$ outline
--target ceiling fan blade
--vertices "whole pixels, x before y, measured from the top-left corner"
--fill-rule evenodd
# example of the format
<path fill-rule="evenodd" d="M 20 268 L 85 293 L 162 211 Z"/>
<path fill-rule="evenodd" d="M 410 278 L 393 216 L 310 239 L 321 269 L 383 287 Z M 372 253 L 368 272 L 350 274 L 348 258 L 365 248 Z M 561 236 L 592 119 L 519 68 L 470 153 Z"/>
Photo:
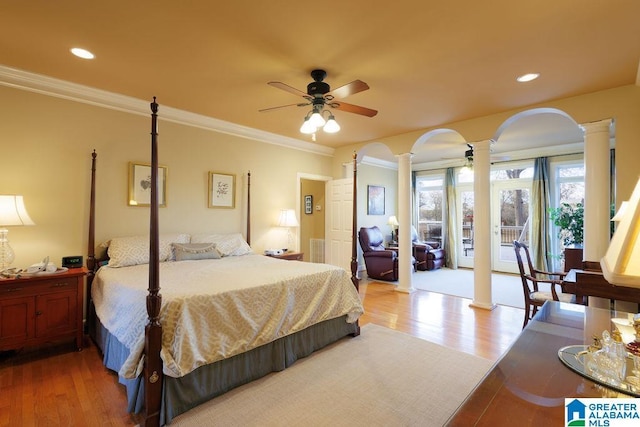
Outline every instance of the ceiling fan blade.
<path fill-rule="evenodd" d="M 356 80 L 349 83 L 331 91 L 331 95 L 335 98 L 343 98 L 369 89 L 369 86 L 364 82 L 360 80 Z"/>
<path fill-rule="evenodd" d="M 311 105 L 308 103 L 298 103 L 294 104 L 291 104 L 273 107 L 257 110 L 260 112 L 267 112 L 283 108 L 294 106 L 304 106 Z"/>
<path fill-rule="evenodd" d="M 375 110 L 339 101 L 335 101 L 328 104 L 331 107 L 343 111 L 357 114 L 362 115 L 369 117 L 374 117 L 379 111 Z"/>
<path fill-rule="evenodd" d="M 284 83 L 275 81 L 270 81 L 272 82 L 268 82 L 268 84 L 274 87 L 302 97 L 308 98 L 309 96 L 308 94 L 290 86 Z"/>

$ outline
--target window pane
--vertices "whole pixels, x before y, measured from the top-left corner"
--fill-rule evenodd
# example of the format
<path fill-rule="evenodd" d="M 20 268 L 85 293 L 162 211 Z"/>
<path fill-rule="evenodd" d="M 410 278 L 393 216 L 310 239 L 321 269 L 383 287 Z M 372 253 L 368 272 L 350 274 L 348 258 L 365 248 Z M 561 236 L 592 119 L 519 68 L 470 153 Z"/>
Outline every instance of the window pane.
<path fill-rule="evenodd" d="M 443 200 L 443 189 L 433 190 L 419 191 L 419 213 L 418 228 L 419 238 L 423 240 L 433 240 L 440 241 L 442 237 L 442 222 Z"/>
<path fill-rule="evenodd" d="M 584 167 L 582 166 L 577 166 L 575 167 L 560 167 L 558 171 L 558 175 L 560 178 L 573 177 L 584 177 Z"/>

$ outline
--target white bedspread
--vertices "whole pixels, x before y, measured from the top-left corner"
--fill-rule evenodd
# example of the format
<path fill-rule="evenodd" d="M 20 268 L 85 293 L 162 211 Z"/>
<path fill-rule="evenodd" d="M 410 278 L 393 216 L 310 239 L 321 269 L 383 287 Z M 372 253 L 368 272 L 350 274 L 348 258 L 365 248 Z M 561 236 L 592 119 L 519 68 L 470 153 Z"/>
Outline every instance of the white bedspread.
<path fill-rule="evenodd" d="M 164 363 L 164 373 L 169 376 L 180 377 L 203 365 L 247 351 L 325 320 L 347 315 L 348 322 L 354 322 L 364 311 L 357 292 L 345 270 L 331 265 L 280 260 L 253 254 L 219 259 L 160 263 L 160 293 L 162 297 L 161 320 L 163 332 L 161 357 Z M 144 341 L 144 328 L 147 323 L 146 300 L 148 285 L 148 264 L 118 268 L 101 267 L 93 281 L 92 296 L 97 314 L 105 328 L 130 350 L 130 356 L 118 374 L 127 378 L 133 378 L 141 372 Z"/>

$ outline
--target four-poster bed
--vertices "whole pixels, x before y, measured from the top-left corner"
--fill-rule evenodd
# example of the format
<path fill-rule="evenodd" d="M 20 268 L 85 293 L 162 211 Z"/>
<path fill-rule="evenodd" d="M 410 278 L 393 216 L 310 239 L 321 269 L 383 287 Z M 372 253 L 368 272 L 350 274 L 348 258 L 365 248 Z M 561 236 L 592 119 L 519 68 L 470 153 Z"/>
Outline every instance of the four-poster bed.
<path fill-rule="evenodd" d="M 152 102 L 151 157 L 151 195 L 149 236 L 114 238 L 109 241 L 109 261 L 97 262 L 95 254 L 95 188 L 96 152 L 92 152 L 91 197 L 87 265 L 89 269 L 87 322 L 93 339 L 103 352 L 105 366 L 119 373 L 119 379 L 126 387 L 130 412 L 144 411 L 145 425 L 167 424 L 176 416 L 203 402 L 245 383 L 289 366 L 298 359 L 346 336 L 360 334 L 357 319 L 363 310 L 358 293 L 356 238 L 352 243 L 351 275 L 340 268 L 323 264 L 284 261 L 254 254 L 250 248 L 250 174 L 247 174 L 247 208 L 246 243 L 240 233 L 218 234 L 204 233 L 195 235 L 159 233 L 157 189 L 158 152 L 157 141 L 157 102 Z M 354 166 L 353 230 L 356 230 L 356 171 Z"/>

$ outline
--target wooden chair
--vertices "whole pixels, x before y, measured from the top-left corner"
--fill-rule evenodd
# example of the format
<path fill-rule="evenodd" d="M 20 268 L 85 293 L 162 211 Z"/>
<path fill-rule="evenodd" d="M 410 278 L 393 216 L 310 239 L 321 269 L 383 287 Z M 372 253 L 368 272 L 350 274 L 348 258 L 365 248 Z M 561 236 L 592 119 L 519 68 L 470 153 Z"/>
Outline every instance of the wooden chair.
<path fill-rule="evenodd" d="M 525 302 L 525 315 L 523 325 L 523 329 L 532 317 L 537 313 L 538 309 L 548 300 L 552 300 L 570 303 L 575 303 L 575 295 L 565 292 L 562 280 L 566 273 L 558 273 L 542 271 L 534 268 L 530 255 L 528 247 L 523 243 L 521 243 L 516 240 L 513 244 L 521 278 L 522 282 Z M 539 287 L 539 283 L 549 284 L 550 291 L 541 291 Z M 522 253 L 525 254 L 528 272 L 525 271 L 525 265 L 523 261 Z M 557 292 L 556 286 L 560 286 L 560 292 Z"/>

